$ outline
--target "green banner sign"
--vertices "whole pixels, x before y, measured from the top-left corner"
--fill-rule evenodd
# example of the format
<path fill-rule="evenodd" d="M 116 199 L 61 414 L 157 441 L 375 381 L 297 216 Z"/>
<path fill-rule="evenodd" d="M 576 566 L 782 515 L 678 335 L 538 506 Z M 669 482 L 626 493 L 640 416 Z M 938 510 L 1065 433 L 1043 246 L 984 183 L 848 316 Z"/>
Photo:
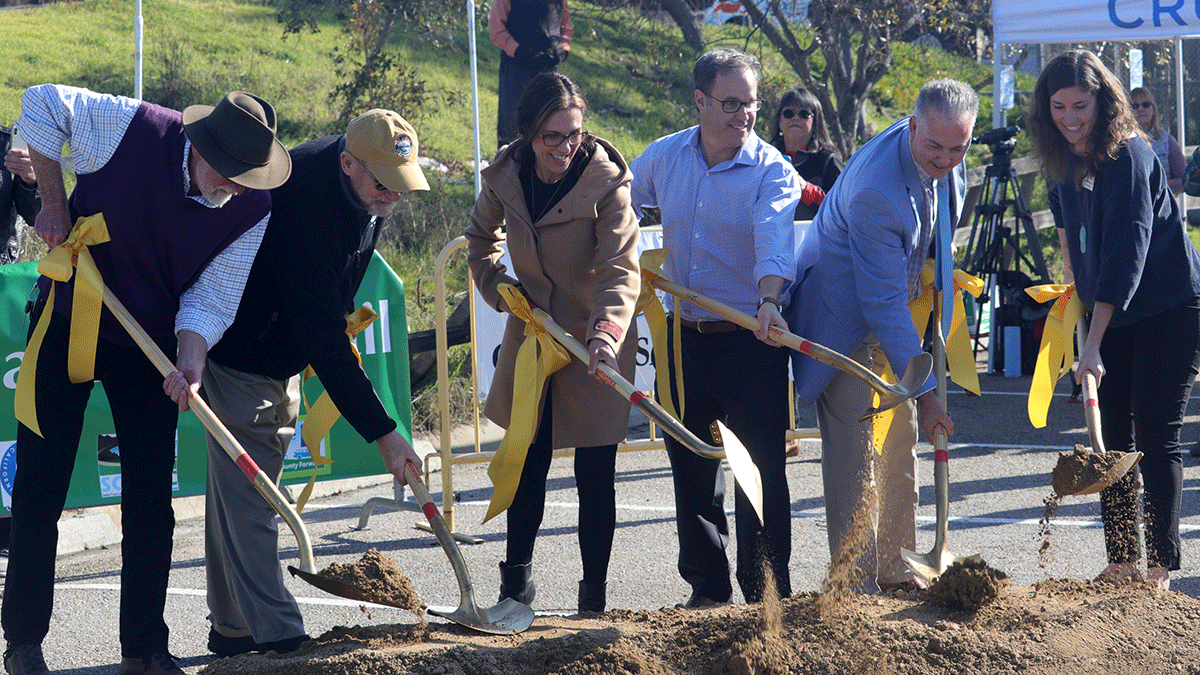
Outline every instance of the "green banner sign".
<path fill-rule="evenodd" d="M 355 338 L 366 371 L 385 407 L 399 424 L 399 431 L 411 441 L 411 401 L 403 282 L 376 253 L 355 301 L 360 305 L 367 304 L 380 318 Z M 27 329 L 25 307 L 37 276 L 37 262 L 0 266 L 0 377 L 3 385 L 0 389 L 0 514 L 6 514 L 11 502 L 11 489 L 16 467 L 16 422 L 13 411 L 16 382 L 25 348 Z M 121 488 L 120 453 L 104 388 L 98 382 L 90 397 L 66 507 L 73 508 L 120 502 Z M 319 453 L 334 460 L 318 471 L 318 481 L 385 473 L 382 461 L 375 446 L 364 441 L 343 418 L 339 420 L 323 443 Z M 192 413 L 180 414 L 176 444 L 175 497 L 204 493 L 207 455 L 203 425 Z M 284 464 L 283 484 L 307 482 L 314 466 L 298 428 Z M 308 403 L 314 403 L 323 391 L 318 378 L 309 378 L 304 391 Z"/>

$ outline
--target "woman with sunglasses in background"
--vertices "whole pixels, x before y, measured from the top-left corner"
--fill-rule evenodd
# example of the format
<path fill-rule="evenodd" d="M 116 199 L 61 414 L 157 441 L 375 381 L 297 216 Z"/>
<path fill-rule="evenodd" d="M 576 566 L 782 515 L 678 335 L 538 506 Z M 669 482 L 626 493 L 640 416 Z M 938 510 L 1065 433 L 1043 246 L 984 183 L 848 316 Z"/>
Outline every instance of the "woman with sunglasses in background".
<path fill-rule="evenodd" d="M 516 493 L 507 512 L 507 560 L 500 563 L 501 595 L 529 605 L 536 594 L 531 572 L 534 541 L 543 517 L 547 477 L 554 449 L 575 448 L 574 469 L 580 503 L 578 533 L 584 575 L 578 589 L 578 611 L 604 612 L 606 579 L 615 526 L 615 461 L 617 446 L 627 435 L 630 403 L 591 375 L 601 361 L 616 369 L 628 380 L 634 380 L 637 340 L 633 309 L 640 290 L 640 268 L 637 260 L 638 226 L 631 204 L 631 172 L 616 148 L 582 128 L 586 103 L 576 83 L 558 72 L 538 74 L 523 92 L 517 111 L 519 138 L 499 151 L 494 162 L 481 172 L 484 183 L 466 229 L 470 270 L 484 300 L 497 311 L 510 310 L 497 286 L 510 283 L 582 343 L 590 353 L 590 364 L 574 360 L 548 377 L 535 436 L 526 453 Z M 508 317 L 484 413 L 505 429 L 511 422 L 515 370 L 526 324 L 520 317 Z M 511 273 L 501 261 L 505 240 L 511 259 Z"/>
<path fill-rule="evenodd" d="M 776 113 L 770 138 L 773 145 L 790 158 L 797 172 L 806 184 L 795 214 L 795 220 L 813 220 L 818 207 L 842 170 L 841 158 L 830 138 L 824 121 L 822 107 L 814 94 L 802 87 L 796 87 L 784 93 Z"/>
<path fill-rule="evenodd" d="M 1137 87 L 1130 91 L 1131 104 L 1134 116 L 1141 129 L 1146 135 L 1151 147 L 1168 173 L 1168 185 L 1174 194 L 1179 194 L 1183 189 L 1183 175 L 1186 163 L 1180 144 L 1170 133 L 1160 127 L 1157 112 L 1157 105 L 1151 92 L 1146 87 Z"/>

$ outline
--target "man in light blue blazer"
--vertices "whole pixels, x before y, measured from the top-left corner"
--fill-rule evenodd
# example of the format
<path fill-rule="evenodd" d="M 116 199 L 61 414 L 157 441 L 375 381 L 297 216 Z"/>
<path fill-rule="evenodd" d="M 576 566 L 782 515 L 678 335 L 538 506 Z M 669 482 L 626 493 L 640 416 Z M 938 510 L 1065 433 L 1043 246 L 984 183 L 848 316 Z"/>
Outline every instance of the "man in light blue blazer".
<path fill-rule="evenodd" d="M 789 326 L 794 333 L 848 355 L 881 374 L 889 363 L 900 370 L 922 350 L 923 332 L 915 329 L 908 304 L 920 291 L 919 274 L 931 250 L 937 218 L 937 189 L 948 185 L 950 222 L 957 222 L 964 190 L 964 160 L 978 108 L 978 97 L 968 84 L 948 79 L 929 82 L 920 91 L 914 114 L 892 125 L 854 153 L 798 247 L 798 268 L 789 311 Z M 933 375 L 919 388 L 916 406 L 910 400 L 898 407 L 880 456 L 874 453 L 871 423 L 857 420 L 870 405 L 871 390 L 863 381 L 796 353 L 792 358 L 797 395 L 816 404 L 822 439 L 822 468 L 831 557 L 856 562 L 850 581 L 861 592 L 923 587 L 900 558 L 900 547 L 915 549 L 915 518 L 917 498 L 915 441 L 918 427 L 931 440 L 938 424 L 952 434 L 953 425 L 943 403 L 937 397 Z M 851 519 L 859 507 L 871 509 L 870 484 L 878 487 L 878 524 L 865 533 L 865 541 L 850 535 Z M 840 552 L 842 545 L 864 548 Z"/>

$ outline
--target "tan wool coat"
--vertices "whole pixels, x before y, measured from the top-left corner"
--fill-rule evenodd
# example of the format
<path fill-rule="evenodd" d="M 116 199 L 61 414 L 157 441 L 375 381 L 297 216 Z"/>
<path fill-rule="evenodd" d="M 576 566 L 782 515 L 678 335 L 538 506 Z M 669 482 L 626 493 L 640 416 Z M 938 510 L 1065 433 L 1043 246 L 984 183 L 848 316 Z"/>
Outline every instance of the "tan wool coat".
<path fill-rule="evenodd" d="M 637 259 L 638 227 L 631 203 L 630 186 L 633 175 L 617 150 L 607 142 L 597 138 L 596 150 L 574 186 L 538 223 L 531 223 L 519 177 L 520 164 L 512 155 L 516 145 L 505 146 L 482 174 L 484 183 L 466 231 L 470 272 L 485 301 L 496 310 L 503 306 L 497 286 L 507 282 L 521 287 L 529 298 L 583 344 L 598 337 L 614 347 L 622 375 L 633 382 L 637 344 L 634 308 L 640 287 L 640 271 Z M 573 357 L 571 363 L 550 377 L 554 424 L 553 448 L 588 447 L 618 443 L 626 438 L 631 404 L 615 390 L 587 374 L 587 365 Z M 524 322 L 509 314 L 484 414 L 506 429 L 510 420 L 516 354 L 524 338 Z M 510 272 L 500 263 L 502 242 L 507 242 L 514 270 Z"/>

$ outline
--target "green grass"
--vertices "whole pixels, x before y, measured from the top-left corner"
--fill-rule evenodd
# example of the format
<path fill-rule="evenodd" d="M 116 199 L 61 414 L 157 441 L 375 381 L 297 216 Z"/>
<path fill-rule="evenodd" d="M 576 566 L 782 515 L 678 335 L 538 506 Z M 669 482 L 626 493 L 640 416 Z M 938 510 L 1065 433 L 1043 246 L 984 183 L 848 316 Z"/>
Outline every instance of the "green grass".
<path fill-rule="evenodd" d="M 244 89 L 264 97 L 277 107 L 280 139 L 289 146 L 323 135 L 341 132 L 328 96 L 336 83 L 330 52 L 344 40 L 332 10 L 315 33 L 285 37 L 271 5 L 261 0 L 145 0 L 144 98 L 177 108 L 197 103 L 214 104 L 227 90 Z M 411 331 L 433 326 L 432 285 L 418 295 L 417 279 L 432 275 L 439 251 L 466 227 L 475 193 L 469 164 L 473 158 L 468 35 L 462 30 L 431 35 L 419 22 L 394 33 L 392 45 L 423 82 L 430 100 L 418 109 L 399 111 L 418 128 L 423 153 L 450 167 L 447 174 L 430 173 L 431 192 L 407 195 L 387 228 L 381 251 L 406 284 L 406 310 Z M 630 160 L 654 139 L 694 124 L 690 68 L 695 58 L 672 21 L 575 0 L 570 9 L 576 30 L 571 56 L 559 69 L 577 81 L 589 99 L 588 129 L 611 141 Z M 108 93 L 133 95 L 133 4 L 127 0 L 88 0 L 55 3 L 0 13 L 0 38 L 9 56 L 0 88 L 0 124 L 11 124 L 18 115 L 22 90 L 45 81 L 77 85 Z M 977 132 L 991 126 L 990 67 L 931 49 L 897 42 L 892 70 L 875 89 L 866 110 L 869 124 L 878 131 L 910 112 L 921 84 L 934 77 L 952 76 L 983 87 Z M 779 93 L 799 83 L 793 71 L 772 49 L 760 32 L 737 26 L 705 27 L 709 47 L 730 46 L 757 54 L 764 64 L 759 94 L 769 103 L 756 126 L 765 138 Z M 476 34 L 482 157 L 494 154 L 498 52 L 486 35 L 487 7 L 477 11 Z M 450 257 L 447 280 L 450 297 L 461 297 L 467 288 L 465 256 L 460 253 Z M 974 148 L 967 163 L 975 167 L 989 161 L 987 148 Z M 457 373 L 470 373 L 460 349 L 451 356 Z M 1028 155 L 1028 139 L 1019 135 L 1016 156 Z M 1044 188 L 1040 187 L 1030 206 L 1044 208 Z M 1021 75 L 1017 89 L 1032 90 L 1032 78 Z M 818 52 L 812 65 L 818 74 L 825 66 Z M 433 419 L 424 412 L 414 412 L 414 418 Z M 1020 120 L 1020 110 L 1010 113 L 1010 120 Z"/>

